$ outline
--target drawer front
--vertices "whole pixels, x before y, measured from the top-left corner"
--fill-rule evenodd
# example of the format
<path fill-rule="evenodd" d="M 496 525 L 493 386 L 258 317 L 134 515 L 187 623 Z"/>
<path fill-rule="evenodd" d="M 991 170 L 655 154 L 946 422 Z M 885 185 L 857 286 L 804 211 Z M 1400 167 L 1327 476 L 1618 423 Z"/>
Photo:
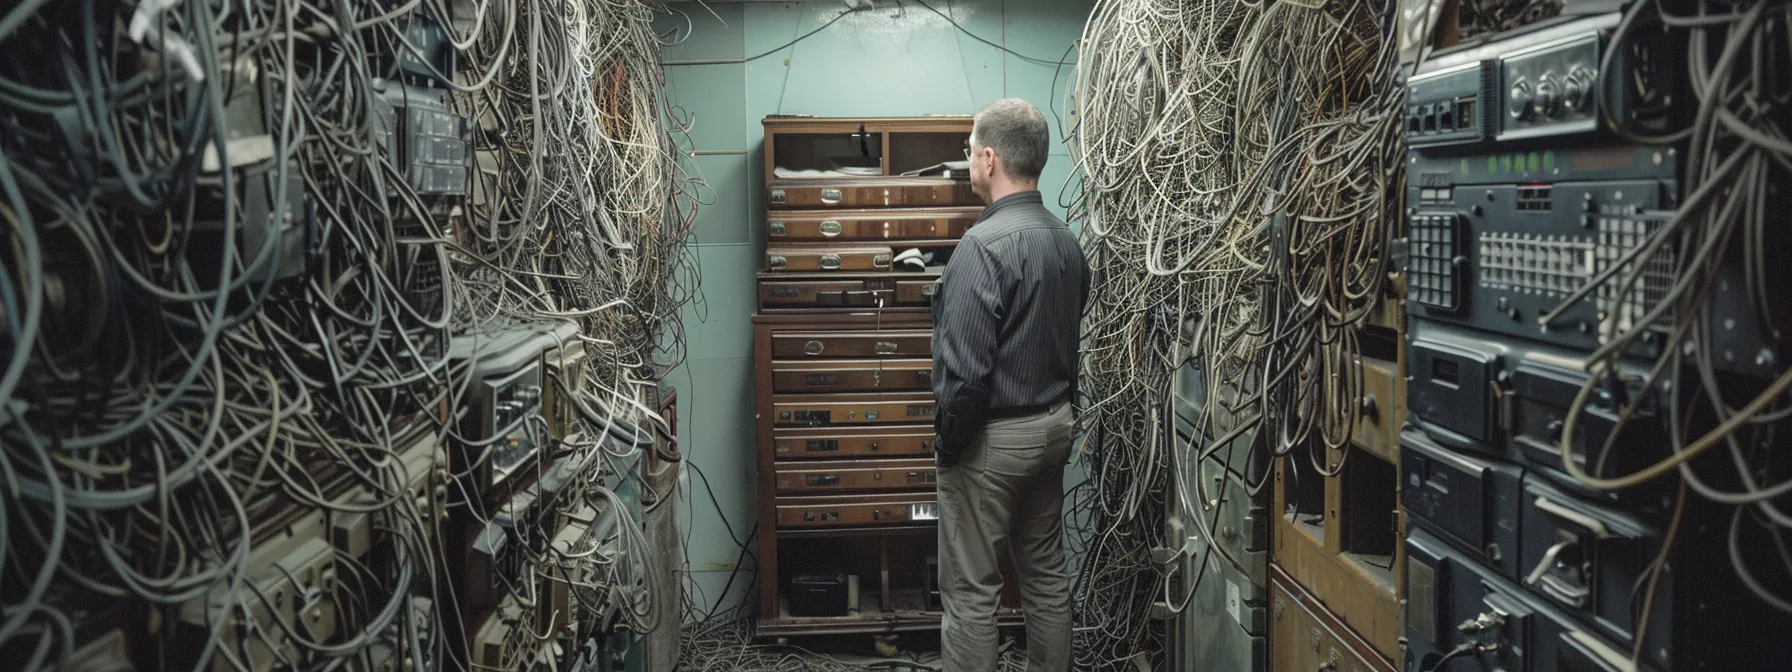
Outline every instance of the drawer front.
<path fill-rule="evenodd" d="M 981 215 L 982 208 L 971 207 L 933 210 L 905 211 L 775 212 L 768 215 L 768 239 L 774 242 L 844 242 L 889 240 L 958 239 Z"/>
<path fill-rule="evenodd" d="M 813 493 L 863 491 L 932 490 L 936 482 L 934 462 L 930 459 L 901 459 L 893 460 L 810 462 L 779 466 L 776 471 L 776 487 L 779 493 Z"/>
<path fill-rule="evenodd" d="M 935 495 L 929 492 L 894 495 L 886 497 L 781 497 L 776 506 L 777 524 L 780 529 L 885 526 L 890 526 L 933 523 L 939 518 Z"/>
<path fill-rule="evenodd" d="M 1358 357 L 1363 395 L 1361 413 L 1352 434 L 1354 444 L 1390 462 L 1398 459 L 1401 428 L 1405 421 L 1404 382 L 1396 376 L 1396 363 L 1370 357 Z"/>
<path fill-rule="evenodd" d="M 792 426 L 825 426 L 847 424 L 931 422 L 936 406 L 932 396 L 928 395 L 893 399 L 877 396 L 859 399 L 852 395 L 843 395 L 812 401 L 789 401 L 774 398 L 774 422 L 779 425 Z"/>
<path fill-rule="evenodd" d="M 972 206 L 981 204 L 968 183 L 945 179 L 911 178 L 901 179 L 883 178 L 876 180 L 830 180 L 774 181 L 768 190 L 767 201 L 769 209 L 776 210 L 800 208 L 868 208 Z"/>
<path fill-rule="evenodd" d="M 770 271 L 807 272 L 855 271 L 859 272 L 888 271 L 891 267 L 892 253 L 889 247 L 854 247 L 842 248 L 822 246 L 806 246 L 802 247 L 771 247 L 766 250 L 765 268 Z"/>
<path fill-rule="evenodd" d="M 1337 672 L 1395 672 L 1395 666 L 1371 652 L 1355 637 L 1338 629 L 1336 617 L 1324 611 L 1325 607 L 1279 581 L 1273 581 L 1270 597 L 1270 620 L 1271 672 L 1307 672 L 1313 670 L 1331 670 Z"/>
<path fill-rule="evenodd" d="M 759 287 L 760 306 L 761 310 L 836 308 L 924 307 L 930 302 L 919 298 L 917 292 L 909 292 L 907 301 L 897 293 L 899 282 L 896 277 L 879 278 L 844 278 L 838 279 L 816 278 L 761 280 Z"/>
<path fill-rule="evenodd" d="M 938 283 L 931 280 L 903 280 L 896 283 L 895 297 L 898 303 L 906 305 L 931 305 L 933 299 L 938 288 Z"/>
<path fill-rule="evenodd" d="M 858 333 L 809 333 L 775 332 L 772 336 L 772 358 L 779 359 L 856 358 L 883 357 L 931 357 L 931 331 L 875 332 Z"/>
<path fill-rule="evenodd" d="M 934 430 L 931 425 L 862 428 L 782 428 L 774 430 L 773 440 L 776 460 L 802 459 L 929 456 L 933 453 Z"/>
<path fill-rule="evenodd" d="M 822 360 L 779 362 L 773 363 L 773 387 L 776 392 L 868 391 L 931 391 L 932 360 Z"/>
<path fill-rule="evenodd" d="M 879 295 L 887 302 L 893 300 L 894 291 L 868 288 L 865 280 L 803 280 L 799 281 L 760 281 L 759 294 L 762 308 L 805 308 L 850 306 L 855 307 L 876 307 Z"/>

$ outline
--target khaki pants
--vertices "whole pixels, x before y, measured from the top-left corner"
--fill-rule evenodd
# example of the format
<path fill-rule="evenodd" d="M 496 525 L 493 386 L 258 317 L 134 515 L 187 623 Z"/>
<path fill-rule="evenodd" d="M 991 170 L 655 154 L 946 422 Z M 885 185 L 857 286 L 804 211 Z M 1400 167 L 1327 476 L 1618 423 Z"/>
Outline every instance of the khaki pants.
<path fill-rule="evenodd" d="M 1071 642 L 1069 579 L 1062 543 L 1063 473 L 1071 453 L 1073 416 L 1069 404 L 1063 402 L 1044 414 L 991 421 L 983 437 L 964 454 L 956 466 L 938 469 L 940 583 L 943 603 L 942 652 L 945 672 L 989 672 L 996 669 L 998 641 L 996 613 L 1004 586 L 997 559 L 1007 552 L 1018 579 L 1025 613 L 1029 672 L 1062 672 L 1069 669 Z"/>

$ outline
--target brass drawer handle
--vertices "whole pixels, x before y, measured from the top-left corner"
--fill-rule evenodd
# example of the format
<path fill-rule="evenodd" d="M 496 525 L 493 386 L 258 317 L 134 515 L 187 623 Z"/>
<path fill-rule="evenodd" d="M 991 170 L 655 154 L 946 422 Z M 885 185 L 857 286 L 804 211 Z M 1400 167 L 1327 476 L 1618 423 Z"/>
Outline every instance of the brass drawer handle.
<path fill-rule="evenodd" d="M 783 270 L 787 268 L 788 261 L 784 255 L 768 255 L 768 267 L 772 270 Z"/>
<path fill-rule="evenodd" d="M 824 220 L 819 225 L 819 229 L 821 234 L 826 237 L 834 237 L 840 235 L 843 230 L 842 224 L 838 221 L 832 220 Z"/>
<path fill-rule="evenodd" d="M 770 193 L 770 200 L 774 203 L 785 203 L 787 199 L 785 189 L 772 189 Z"/>
<path fill-rule="evenodd" d="M 782 237 L 786 235 L 786 224 L 782 222 L 770 222 L 769 227 L 771 236 Z"/>
<path fill-rule="evenodd" d="M 890 267 L 892 260 L 890 254 L 878 254 L 873 259 L 873 267 L 885 269 Z"/>
<path fill-rule="evenodd" d="M 841 257 L 837 254 L 822 254 L 819 260 L 819 265 L 822 270 L 836 270 L 840 269 L 842 264 Z"/>
<path fill-rule="evenodd" d="M 841 190 L 836 188 L 823 188 L 820 192 L 820 196 L 822 203 L 832 205 L 840 203 L 843 199 L 843 194 Z"/>
<path fill-rule="evenodd" d="M 898 353 L 898 344 L 894 342 L 884 341 L 875 341 L 873 347 L 875 354 L 882 355 L 892 355 Z"/>
<path fill-rule="evenodd" d="M 810 340 L 805 343 L 803 347 L 803 351 L 806 355 L 815 356 L 819 356 L 824 352 L 825 346 L 824 342 L 820 340 Z"/>

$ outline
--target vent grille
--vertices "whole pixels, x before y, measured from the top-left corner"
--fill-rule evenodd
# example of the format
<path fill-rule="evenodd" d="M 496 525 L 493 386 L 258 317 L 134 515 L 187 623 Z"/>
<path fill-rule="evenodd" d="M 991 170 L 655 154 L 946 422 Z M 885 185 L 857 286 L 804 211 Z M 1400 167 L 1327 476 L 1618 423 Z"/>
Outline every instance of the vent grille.
<path fill-rule="evenodd" d="M 1440 310 L 1456 310 L 1462 306 L 1461 276 L 1458 259 L 1460 255 L 1458 241 L 1461 235 L 1461 219 L 1455 214 L 1419 214 L 1413 216 L 1409 228 L 1408 299 Z"/>

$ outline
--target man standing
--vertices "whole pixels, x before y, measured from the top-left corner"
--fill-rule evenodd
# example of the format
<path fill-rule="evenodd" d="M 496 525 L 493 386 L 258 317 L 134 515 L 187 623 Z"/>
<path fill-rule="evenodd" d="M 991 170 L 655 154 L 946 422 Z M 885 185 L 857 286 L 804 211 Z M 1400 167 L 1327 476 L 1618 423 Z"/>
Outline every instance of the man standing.
<path fill-rule="evenodd" d="M 933 387 L 939 405 L 935 420 L 938 472 L 940 581 L 944 611 L 942 646 L 946 672 L 989 672 L 996 668 L 998 642 L 995 618 L 1003 585 L 997 558 L 1008 553 L 1018 578 L 1025 612 L 1030 672 L 1062 672 L 1069 669 L 1071 641 L 1069 584 L 1062 542 L 1063 473 L 1071 453 L 1080 319 L 1089 288 L 1088 268 L 1077 241 L 1064 222 L 1045 209 L 1037 184 L 1048 155 L 1050 136 L 1045 118 L 1035 106 L 1017 98 L 996 101 L 975 116 L 969 149 L 971 185 L 988 207 L 958 245 L 944 271 L 934 304 Z"/>

